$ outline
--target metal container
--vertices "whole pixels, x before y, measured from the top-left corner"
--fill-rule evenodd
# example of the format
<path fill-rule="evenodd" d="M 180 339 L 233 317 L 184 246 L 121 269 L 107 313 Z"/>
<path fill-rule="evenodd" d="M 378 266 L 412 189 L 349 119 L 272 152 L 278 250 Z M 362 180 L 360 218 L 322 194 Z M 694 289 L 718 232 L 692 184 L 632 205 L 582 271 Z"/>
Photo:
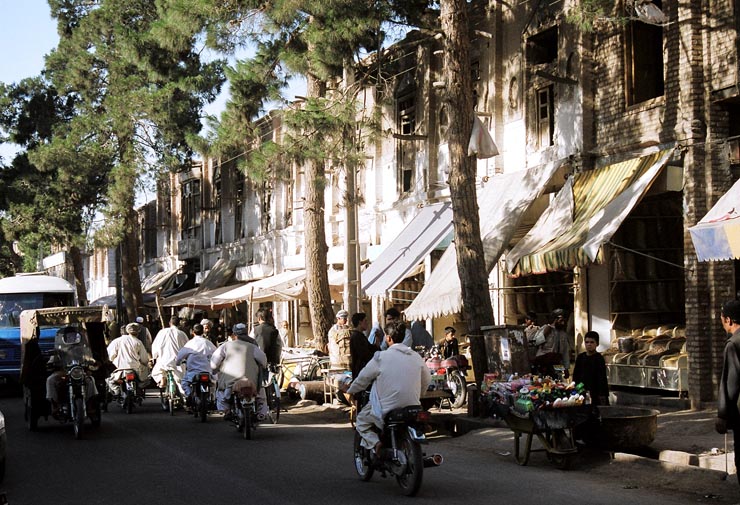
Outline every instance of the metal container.
<path fill-rule="evenodd" d="M 612 450 L 628 450 L 649 446 L 655 438 L 657 430 L 657 418 L 659 411 L 653 409 L 619 406 L 600 406 L 598 410 L 601 418 L 601 430 L 599 441 L 606 448 Z"/>

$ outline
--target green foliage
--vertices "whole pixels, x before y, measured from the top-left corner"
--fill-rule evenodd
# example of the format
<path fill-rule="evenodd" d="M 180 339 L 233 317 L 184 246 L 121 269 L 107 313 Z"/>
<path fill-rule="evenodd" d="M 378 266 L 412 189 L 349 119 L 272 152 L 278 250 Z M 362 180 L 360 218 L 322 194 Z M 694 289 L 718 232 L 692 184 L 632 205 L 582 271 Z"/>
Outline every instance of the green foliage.
<path fill-rule="evenodd" d="M 575 25 L 581 30 L 587 32 L 593 32 L 599 22 L 624 23 L 629 18 L 617 14 L 617 2 L 614 0 L 581 0 L 566 13 L 566 17 L 567 21 Z"/>

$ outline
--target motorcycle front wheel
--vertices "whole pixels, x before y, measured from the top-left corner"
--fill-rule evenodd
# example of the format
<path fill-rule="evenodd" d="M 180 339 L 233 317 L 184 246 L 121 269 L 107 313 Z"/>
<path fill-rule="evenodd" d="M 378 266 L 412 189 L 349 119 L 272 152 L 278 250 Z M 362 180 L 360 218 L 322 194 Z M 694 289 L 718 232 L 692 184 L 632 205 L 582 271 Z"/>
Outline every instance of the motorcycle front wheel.
<path fill-rule="evenodd" d="M 452 408 L 460 408 L 465 404 L 467 392 L 466 389 L 466 381 L 462 373 L 456 371 L 451 374 L 448 381 L 448 384 L 453 394 L 452 403 Z"/>
<path fill-rule="evenodd" d="M 276 383 L 272 381 L 266 388 L 266 392 L 267 402 L 269 410 L 269 418 L 273 424 L 277 424 L 279 420 L 281 403 L 280 396 L 280 392 Z"/>
<path fill-rule="evenodd" d="M 423 465 L 422 452 L 420 444 L 411 438 L 409 434 L 406 434 L 400 439 L 399 450 L 403 452 L 406 458 L 406 468 L 404 472 L 396 477 L 397 481 L 405 496 L 414 496 L 420 488 L 422 482 L 423 472 Z"/>
<path fill-rule="evenodd" d="M 374 471 L 370 459 L 370 454 L 368 449 L 364 448 L 361 444 L 362 439 L 359 433 L 355 430 L 354 443 L 354 463 L 356 472 L 362 481 L 368 481 L 372 478 Z"/>
<path fill-rule="evenodd" d="M 79 397 L 73 400 L 73 411 L 72 415 L 73 419 L 74 435 L 75 439 L 81 439 L 82 437 L 84 418 L 84 400 Z"/>

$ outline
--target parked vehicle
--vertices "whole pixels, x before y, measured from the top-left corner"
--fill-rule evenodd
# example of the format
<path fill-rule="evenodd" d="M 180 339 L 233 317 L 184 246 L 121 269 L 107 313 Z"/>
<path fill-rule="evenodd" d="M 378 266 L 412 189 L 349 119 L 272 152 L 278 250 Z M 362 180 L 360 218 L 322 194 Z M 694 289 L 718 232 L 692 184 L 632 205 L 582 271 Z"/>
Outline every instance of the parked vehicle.
<path fill-rule="evenodd" d="M 258 416 L 257 397 L 258 392 L 257 385 L 247 378 L 242 378 L 235 383 L 232 389 L 232 394 L 230 404 L 230 413 L 231 419 L 238 431 L 242 434 L 243 438 L 250 440 L 260 421 Z"/>
<path fill-rule="evenodd" d="M 105 388 L 106 367 L 110 364 L 107 356 L 105 342 L 106 323 L 108 319 L 107 309 L 99 307 L 57 307 L 22 311 L 20 317 L 22 362 L 20 379 L 22 383 L 25 409 L 24 417 L 30 431 L 38 430 L 38 422 L 41 417 L 48 419 L 52 412 L 52 406 L 46 396 L 47 379 L 56 385 L 59 411 L 55 412 L 58 421 L 74 423 L 76 437 L 81 437 L 84 418 L 89 418 L 94 426 L 99 426 Z M 44 352 L 39 344 L 39 337 L 43 329 L 56 326 L 63 329 L 55 331 L 55 346 Z"/>
<path fill-rule="evenodd" d="M 452 396 L 451 404 L 453 408 L 461 408 L 465 403 L 467 398 L 466 379 L 466 373 L 469 368 L 468 359 L 463 355 L 456 355 L 446 359 L 441 356 L 440 350 L 438 345 L 434 345 L 427 354 L 425 361 L 427 366 L 432 374 L 444 376 L 444 381 L 447 389 L 451 392 Z"/>
<path fill-rule="evenodd" d="M 355 431 L 354 444 L 354 456 L 355 468 L 361 480 L 369 481 L 377 469 L 383 477 L 391 476 L 395 477 L 404 494 L 408 496 L 414 496 L 421 487 L 424 467 L 440 466 L 444 459 L 439 453 L 427 456 L 422 451 L 421 444 L 425 441 L 424 426 L 430 419 L 429 413 L 420 406 L 410 406 L 392 410 L 385 417 L 384 429 L 380 435 L 382 447 L 380 454 L 376 455 L 370 450 L 362 447 L 360 434 Z"/>
<path fill-rule="evenodd" d="M 26 310 L 56 307 L 69 307 L 75 305 L 75 287 L 62 278 L 35 273 L 33 274 L 21 274 L 0 279 L 0 382 L 18 382 L 21 370 L 21 312 Z M 65 322 L 47 321 L 39 324 L 36 337 L 42 352 L 50 354 L 54 346 L 56 332 Z"/>

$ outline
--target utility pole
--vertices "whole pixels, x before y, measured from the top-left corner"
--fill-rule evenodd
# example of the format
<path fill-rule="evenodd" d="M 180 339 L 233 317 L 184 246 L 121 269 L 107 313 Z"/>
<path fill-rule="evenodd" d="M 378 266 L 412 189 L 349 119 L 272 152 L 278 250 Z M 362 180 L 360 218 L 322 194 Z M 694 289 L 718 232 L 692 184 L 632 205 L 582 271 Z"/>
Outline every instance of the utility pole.
<path fill-rule="evenodd" d="M 352 151 L 347 158 L 345 166 L 346 172 L 345 219 L 345 235 L 346 251 L 345 268 L 344 307 L 351 314 L 359 312 L 361 304 L 360 293 L 360 256 L 358 230 L 358 219 L 356 177 L 357 168 L 354 159 L 354 155 L 357 150 L 358 135 L 353 125 L 346 125 L 345 130 L 353 138 Z M 351 61 L 344 61 L 344 79 L 345 87 L 349 88 L 354 85 L 354 75 Z"/>

